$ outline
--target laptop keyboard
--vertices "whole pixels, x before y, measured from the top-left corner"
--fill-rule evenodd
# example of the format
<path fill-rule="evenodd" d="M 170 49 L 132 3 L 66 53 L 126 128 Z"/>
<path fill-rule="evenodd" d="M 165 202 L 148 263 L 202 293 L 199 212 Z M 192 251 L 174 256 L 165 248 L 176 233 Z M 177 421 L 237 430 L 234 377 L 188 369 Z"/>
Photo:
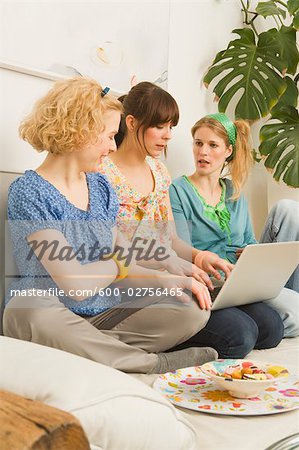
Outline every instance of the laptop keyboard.
<path fill-rule="evenodd" d="M 210 291 L 210 294 L 212 302 L 213 303 L 218 295 L 222 287 L 223 286 L 217 286 L 219 287 L 215 287 L 213 291 Z"/>

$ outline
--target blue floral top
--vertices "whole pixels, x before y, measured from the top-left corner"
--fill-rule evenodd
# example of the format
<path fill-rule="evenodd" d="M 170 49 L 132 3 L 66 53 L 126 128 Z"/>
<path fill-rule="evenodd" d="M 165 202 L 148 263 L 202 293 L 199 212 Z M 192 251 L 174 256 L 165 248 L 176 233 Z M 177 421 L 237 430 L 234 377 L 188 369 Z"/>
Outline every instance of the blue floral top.
<path fill-rule="evenodd" d="M 34 232 L 43 229 L 54 229 L 59 231 L 63 234 L 71 248 L 75 251 L 77 260 L 82 264 L 87 264 L 99 259 L 96 257 L 104 246 L 111 253 L 113 236 L 112 229 L 115 225 L 119 207 L 117 197 L 105 176 L 98 173 L 87 173 L 86 177 L 89 191 L 89 203 L 87 212 L 74 206 L 56 187 L 32 170 L 28 170 L 10 185 L 8 197 L 8 217 L 16 262 L 19 270 L 19 274 L 10 286 L 7 297 L 7 301 L 15 295 L 15 290 L 22 291 L 36 289 L 46 290 L 50 293 L 61 291 L 49 275 L 38 258 L 33 251 L 26 238 Z M 75 301 L 65 295 L 58 295 L 59 299 L 73 312 L 84 315 L 96 315 L 121 302 L 120 297 L 113 295 L 113 289 L 111 295 L 101 296 L 97 293 L 82 301 Z M 53 242 L 53 258 L 56 258 L 54 240 Z M 65 249 L 65 253 L 61 257 L 66 257 L 69 250 Z"/>

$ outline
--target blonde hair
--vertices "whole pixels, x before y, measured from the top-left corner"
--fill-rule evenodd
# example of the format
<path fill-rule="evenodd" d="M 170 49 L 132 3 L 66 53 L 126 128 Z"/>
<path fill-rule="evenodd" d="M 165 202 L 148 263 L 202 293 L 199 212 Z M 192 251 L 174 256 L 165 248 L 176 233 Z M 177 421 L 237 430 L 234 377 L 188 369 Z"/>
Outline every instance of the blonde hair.
<path fill-rule="evenodd" d="M 95 143 L 99 134 L 105 129 L 105 123 L 103 115 L 109 110 L 113 110 L 122 112 L 123 109 L 121 103 L 111 95 L 101 96 L 102 86 L 96 81 L 92 79 L 80 77 L 79 77 L 56 82 L 51 90 L 43 97 L 37 101 L 32 111 L 20 124 L 19 131 L 21 138 L 31 144 L 38 152 L 47 151 L 53 154 L 60 154 L 72 152 L 75 149 L 79 149 L 90 143 Z"/>
<path fill-rule="evenodd" d="M 233 193 L 231 197 L 232 201 L 238 199 L 241 193 L 241 190 L 246 180 L 253 165 L 254 160 L 253 160 L 251 140 L 250 127 L 247 121 L 243 120 L 236 120 L 234 123 L 237 133 L 235 147 L 231 156 L 228 157 L 223 168 L 228 169 L 226 174 L 231 176 L 233 187 Z M 231 145 L 229 139 L 228 133 L 222 124 L 216 119 L 209 117 L 204 117 L 195 123 L 192 128 L 191 131 L 193 139 L 196 132 L 200 127 L 205 126 L 214 131 L 218 136 L 224 140 L 227 148 Z"/>

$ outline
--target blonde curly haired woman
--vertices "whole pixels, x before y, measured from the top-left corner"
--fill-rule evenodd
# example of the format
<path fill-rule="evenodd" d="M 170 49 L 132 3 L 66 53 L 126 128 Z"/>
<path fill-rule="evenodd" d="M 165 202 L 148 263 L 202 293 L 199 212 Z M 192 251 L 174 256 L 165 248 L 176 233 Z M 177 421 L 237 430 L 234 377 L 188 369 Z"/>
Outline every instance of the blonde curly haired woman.
<path fill-rule="evenodd" d="M 200 295 L 187 277 L 172 277 L 157 271 L 140 267 L 133 263 L 130 267 L 124 264 L 115 252 L 116 245 L 128 249 L 128 244 L 116 230 L 115 221 L 119 207 L 116 195 L 106 178 L 97 171 L 102 158 L 115 148 L 114 137 L 118 130 L 123 106 L 94 80 L 80 77 L 57 82 L 51 90 L 37 102 L 32 112 L 20 125 L 20 136 L 39 152 L 47 152 L 46 158 L 36 170 L 28 170 L 9 187 L 8 214 L 15 256 L 20 274 L 16 282 L 11 285 L 8 293 L 3 326 L 5 335 L 62 349 L 128 372 L 160 373 L 192 365 L 197 365 L 217 357 L 217 353 L 211 348 L 190 348 L 182 351 L 165 353 L 172 347 L 188 339 L 205 325 L 209 317 L 209 311 L 200 309 L 195 301 L 184 304 L 188 298 L 183 290 L 190 287 L 195 296 Z M 120 281 L 143 287 L 146 280 L 154 291 L 162 288 L 167 295 L 132 299 L 124 304 L 121 297 L 121 290 L 115 282 Z M 168 295 L 172 288 L 177 295 Z"/>

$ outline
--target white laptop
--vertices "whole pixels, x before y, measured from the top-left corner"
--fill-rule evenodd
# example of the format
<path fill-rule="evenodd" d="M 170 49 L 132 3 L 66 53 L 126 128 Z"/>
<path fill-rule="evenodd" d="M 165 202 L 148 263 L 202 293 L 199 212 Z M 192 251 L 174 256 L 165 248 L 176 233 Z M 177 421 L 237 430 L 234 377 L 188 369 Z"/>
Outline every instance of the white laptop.
<path fill-rule="evenodd" d="M 211 294 L 213 301 L 212 310 L 222 309 L 227 307 L 240 306 L 272 298 L 277 296 L 299 263 L 299 242 L 280 242 L 278 243 L 268 243 L 248 245 L 242 253 L 229 277 L 221 287 L 216 287 Z"/>

